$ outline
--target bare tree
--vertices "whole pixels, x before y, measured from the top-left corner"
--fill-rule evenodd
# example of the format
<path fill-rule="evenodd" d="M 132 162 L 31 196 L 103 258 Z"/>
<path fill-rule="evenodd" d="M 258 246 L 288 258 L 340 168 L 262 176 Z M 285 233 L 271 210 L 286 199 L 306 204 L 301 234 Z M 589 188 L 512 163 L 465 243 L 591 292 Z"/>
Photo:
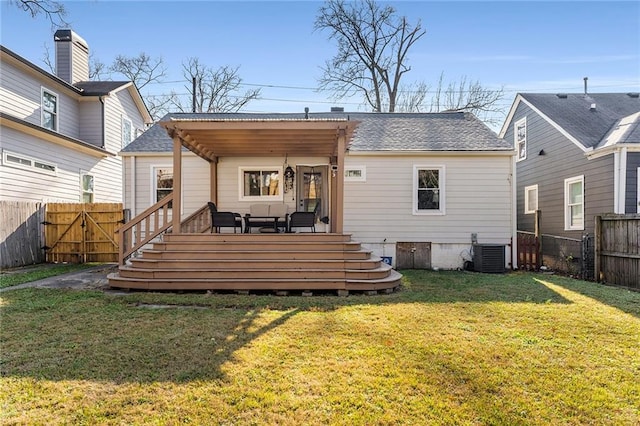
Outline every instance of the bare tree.
<path fill-rule="evenodd" d="M 328 0 L 320 9 L 315 22 L 315 30 L 328 30 L 330 34 L 329 38 L 337 41 L 338 51 L 332 59 L 326 62 L 323 68 L 323 76 L 320 80 L 320 88 L 332 90 L 335 97 L 339 98 L 361 94 L 374 111 L 380 112 L 384 109 L 394 113 L 401 79 L 411 68 L 408 64 L 408 51 L 425 33 L 419 20 L 415 25 L 410 24 L 406 17 L 398 17 L 394 8 L 390 6 L 380 6 L 373 0 L 359 0 L 352 2 L 341 0 Z"/>
<path fill-rule="evenodd" d="M 445 89 L 443 89 L 443 74 L 441 74 L 438 88 L 431 100 L 431 111 L 435 112 L 444 110 L 449 111 L 461 111 L 470 112 L 479 118 L 490 124 L 496 124 L 495 121 L 500 119 L 499 113 L 503 113 L 503 108 L 499 107 L 499 103 L 504 97 L 504 89 L 488 89 L 483 87 L 479 81 L 471 81 L 465 76 L 461 77 L 459 81 L 455 83 L 449 83 Z"/>
<path fill-rule="evenodd" d="M 504 113 L 504 108 L 500 107 L 499 101 L 504 100 L 504 89 L 490 89 L 483 87 L 479 81 L 470 81 L 467 76 L 463 76 L 456 82 L 445 83 L 444 73 L 441 73 L 437 84 L 433 90 L 424 81 L 405 86 L 400 92 L 397 107 L 397 111 L 408 112 L 426 112 L 459 111 L 470 112 L 487 123 L 494 124 L 496 120 L 500 120 L 500 113 Z"/>
<path fill-rule="evenodd" d="M 129 57 L 122 55 L 118 55 L 108 69 L 112 73 L 124 75 L 128 80 L 133 81 L 138 89 L 141 90 L 150 83 L 162 83 L 166 75 L 166 67 L 162 57 L 152 58 L 143 51 L 136 57 Z"/>
<path fill-rule="evenodd" d="M 195 102 L 195 112 L 237 112 L 252 100 L 260 98 L 260 89 L 250 89 L 243 92 L 240 91 L 242 80 L 238 73 L 239 67 L 221 66 L 216 70 L 201 63 L 198 58 L 191 57 L 183 64 L 183 75 L 188 82 L 195 80 L 195 96 L 192 84 L 185 87 L 190 96 L 188 100 L 183 97 L 175 96 L 172 101 L 174 106 L 181 112 L 191 112 Z"/>
<path fill-rule="evenodd" d="M 63 3 L 52 0 L 9 0 L 9 4 L 13 4 L 24 11 L 29 13 L 34 18 L 43 15 L 50 21 L 53 28 L 68 26 L 69 24 L 66 20 L 67 13 Z"/>

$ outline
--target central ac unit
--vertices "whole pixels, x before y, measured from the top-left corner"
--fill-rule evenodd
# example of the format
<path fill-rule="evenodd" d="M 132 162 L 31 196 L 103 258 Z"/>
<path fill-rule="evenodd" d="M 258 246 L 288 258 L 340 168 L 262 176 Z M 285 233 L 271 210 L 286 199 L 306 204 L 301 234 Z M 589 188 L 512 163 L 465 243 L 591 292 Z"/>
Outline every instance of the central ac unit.
<path fill-rule="evenodd" d="M 485 273 L 505 273 L 505 245 L 493 244 L 477 244 L 472 246 L 474 251 L 473 259 L 474 271 Z"/>

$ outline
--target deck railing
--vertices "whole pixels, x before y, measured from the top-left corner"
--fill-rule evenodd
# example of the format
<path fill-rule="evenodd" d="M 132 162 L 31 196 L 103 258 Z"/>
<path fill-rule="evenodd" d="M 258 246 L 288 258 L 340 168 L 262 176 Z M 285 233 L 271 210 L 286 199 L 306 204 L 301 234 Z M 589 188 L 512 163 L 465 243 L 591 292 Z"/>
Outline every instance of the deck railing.
<path fill-rule="evenodd" d="M 180 233 L 202 233 L 210 230 L 211 226 L 211 216 L 209 207 L 205 205 L 186 218 L 181 222 L 181 226 Z"/>
<path fill-rule="evenodd" d="M 124 265 L 127 259 L 140 248 L 167 230 L 172 226 L 172 222 L 169 205 L 173 200 L 173 193 L 171 193 L 121 227 L 116 231 L 119 237 L 119 264 Z"/>

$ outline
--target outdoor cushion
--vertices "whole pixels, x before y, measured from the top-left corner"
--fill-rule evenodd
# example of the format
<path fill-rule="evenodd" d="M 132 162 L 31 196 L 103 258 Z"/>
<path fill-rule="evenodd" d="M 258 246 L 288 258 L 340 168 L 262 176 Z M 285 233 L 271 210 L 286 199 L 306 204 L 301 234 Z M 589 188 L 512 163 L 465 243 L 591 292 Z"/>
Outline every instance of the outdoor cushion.
<path fill-rule="evenodd" d="M 250 205 L 250 215 L 253 216 L 269 216 L 269 204 L 254 204 Z"/>

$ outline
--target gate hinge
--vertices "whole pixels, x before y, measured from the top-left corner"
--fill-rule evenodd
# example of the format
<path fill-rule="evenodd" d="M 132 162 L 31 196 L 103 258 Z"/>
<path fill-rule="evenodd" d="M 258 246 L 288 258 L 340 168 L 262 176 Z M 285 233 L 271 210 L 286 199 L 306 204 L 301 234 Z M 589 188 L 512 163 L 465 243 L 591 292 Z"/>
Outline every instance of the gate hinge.
<path fill-rule="evenodd" d="M 44 245 L 46 246 L 41 247 L 42 250 L 46 250 L 45 251 L 50 249 L 51 247 Z"/>
<path fill-rule="evenodd" d="M 48 225 L 52 224 L 52 222 L 44 221 L 43 221 L 40 223 L 44 225 Z"/>

